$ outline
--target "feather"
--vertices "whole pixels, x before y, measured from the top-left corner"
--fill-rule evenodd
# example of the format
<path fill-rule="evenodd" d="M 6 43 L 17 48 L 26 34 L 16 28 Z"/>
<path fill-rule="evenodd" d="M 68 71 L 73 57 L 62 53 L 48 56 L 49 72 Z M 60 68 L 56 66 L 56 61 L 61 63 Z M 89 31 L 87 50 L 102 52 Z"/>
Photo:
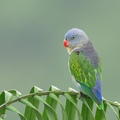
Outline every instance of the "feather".
<path fill-rule="evenodd" d="M 89 42 L 86 45 L 80 48 L 75 49 L 71 52 L 69 60 L 69 65 L 70 71 L 72 75 L 72 80 L 74 77 L 74 81 L 78 82 L 76 84 L 80 89 L 82 91 L 92 99 L 99 105 L 97 106 L 102 106 L 102 102 L 101 85 L 101 67 L 100 60 L 97 54 L 92 46 L 92 45 L 89 40 Z"/>

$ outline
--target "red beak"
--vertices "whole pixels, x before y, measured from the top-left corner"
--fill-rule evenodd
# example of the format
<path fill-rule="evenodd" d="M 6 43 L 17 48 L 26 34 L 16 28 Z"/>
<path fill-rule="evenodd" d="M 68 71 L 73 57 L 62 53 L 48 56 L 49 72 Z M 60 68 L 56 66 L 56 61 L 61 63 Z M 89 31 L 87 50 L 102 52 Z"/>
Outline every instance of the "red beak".
<path fill-rule="evenodd" d="M 63 45 L 65 48 L 68 47 L 68 42 L 69 41 L 65 40 L 63 41 Z"/>

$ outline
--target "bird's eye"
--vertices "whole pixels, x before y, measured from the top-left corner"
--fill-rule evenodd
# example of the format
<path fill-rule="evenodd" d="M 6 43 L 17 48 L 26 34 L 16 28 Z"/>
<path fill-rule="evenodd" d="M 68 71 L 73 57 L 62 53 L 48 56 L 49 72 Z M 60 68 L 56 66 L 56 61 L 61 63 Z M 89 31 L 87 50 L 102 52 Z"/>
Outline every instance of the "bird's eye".
<path fill-rule="evenodd" d="M 72 36 L 72 40 L 75 39 L 75 36 Z"/>

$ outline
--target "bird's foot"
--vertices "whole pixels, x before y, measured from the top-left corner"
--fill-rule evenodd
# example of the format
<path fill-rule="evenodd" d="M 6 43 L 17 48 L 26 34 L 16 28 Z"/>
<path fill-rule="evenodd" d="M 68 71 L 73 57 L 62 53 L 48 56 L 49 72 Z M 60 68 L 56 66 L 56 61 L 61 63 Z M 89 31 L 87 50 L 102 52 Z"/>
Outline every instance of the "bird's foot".
<path fill-rule="evenodd" d="M 89 98 L 90 100 L 90 97 L 85 94 L 81 92 L 79 94 L 79 98 L 78 96 L 79 100 L 81 98 Z"/>

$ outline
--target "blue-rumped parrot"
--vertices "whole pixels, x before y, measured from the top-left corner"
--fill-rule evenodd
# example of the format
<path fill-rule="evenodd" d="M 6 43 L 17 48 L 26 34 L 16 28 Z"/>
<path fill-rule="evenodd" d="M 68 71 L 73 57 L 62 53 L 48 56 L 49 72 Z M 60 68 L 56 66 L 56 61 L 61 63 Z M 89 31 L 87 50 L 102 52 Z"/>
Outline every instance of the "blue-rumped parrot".
<path fill-rule="evenodd" d="M 101 82 L 102 78 L 101 73 L 101 61 L 98 55 L 88 37 L 85 33 L 85 32 L 77 28 L 72 28 L 74 29 L 70 29 L 65 35 L 63 43 L 64 46 L 67 50 L 69 54 L 69 61 L 68 63 L 71 74 L 73 80 L 80 90 L 80 91 L 88 96 L 96 103 L 97 103 L 98 107 L 102 109 L 104 108 L 103 105 L 102 99 L 101 86 Z"/>

